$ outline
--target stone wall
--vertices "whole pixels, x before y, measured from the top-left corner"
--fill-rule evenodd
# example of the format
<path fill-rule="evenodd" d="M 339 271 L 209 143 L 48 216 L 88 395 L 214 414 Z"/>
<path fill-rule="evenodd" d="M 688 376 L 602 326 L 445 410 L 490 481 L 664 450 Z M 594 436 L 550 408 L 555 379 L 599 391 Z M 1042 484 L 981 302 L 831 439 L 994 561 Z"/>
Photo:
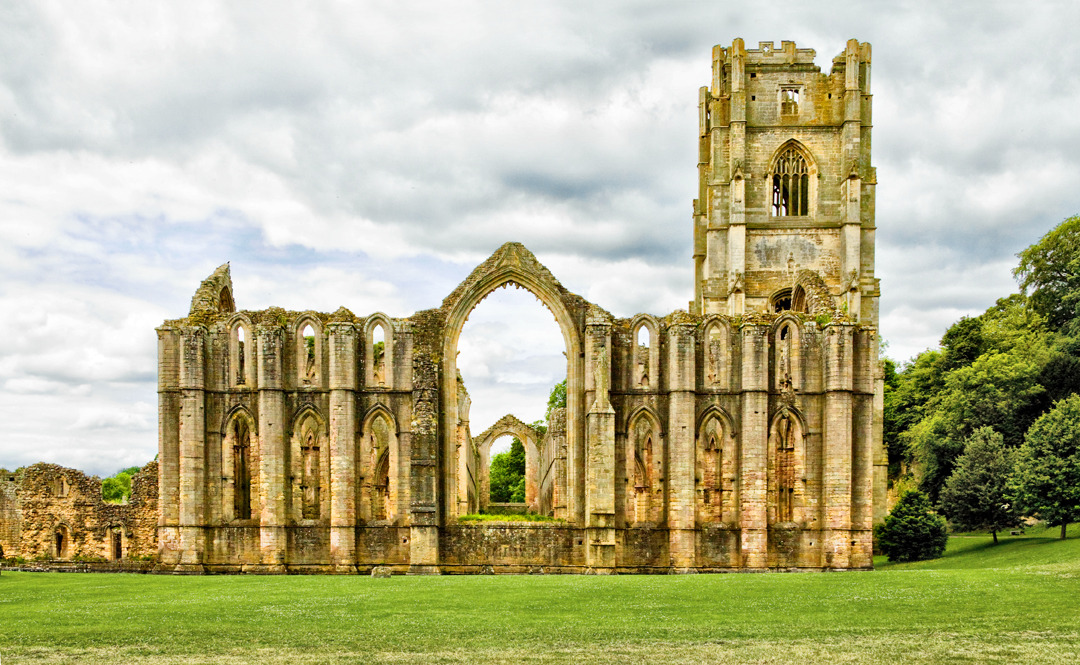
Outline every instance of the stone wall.
<path fill-rule="evenodd" d="M 156 559 L 158 550 L 157 533 L 158 496 L 157 491 L 157 462 L 151 462 L 132 477 L 132 494 L 127 504 L 104 503 L 101 494 L 101 480 L 74 469 L 41 463 L 5 475 L 0 487 L 0 540 L 5 556 L 34 560 L 119 561 Z"/>

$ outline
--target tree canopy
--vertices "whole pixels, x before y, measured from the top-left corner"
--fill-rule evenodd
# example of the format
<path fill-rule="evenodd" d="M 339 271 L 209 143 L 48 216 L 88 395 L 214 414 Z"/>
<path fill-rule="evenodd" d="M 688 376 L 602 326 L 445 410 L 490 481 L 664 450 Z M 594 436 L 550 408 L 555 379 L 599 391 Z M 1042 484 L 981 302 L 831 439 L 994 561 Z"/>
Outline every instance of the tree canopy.
<path fill-rule="evenodd" d="M 1079 334 L 1076 323 L 1080 317 L 1080 216 L 1072 216 L 1045 235 L 1036 243 L 1019 253 L 1020 262 L 1014 272 L 1024 292 L 1030 294 L 1030 304 L 1033 310 L 1042 315 L 1054 330 L 1071 329 L 1072 334 Z"/>
<path fill-rule="evenodd" d="M 1018 452 L 1015 470 L 1010 486 L 1014 498 L 1024 511 L 1046 520 L 1050 525 L 1061 525 L 1061 537 L 1065 538 L 1067 524 L 1080 520 L 1080 395 L 1073 395 L 1055 404 L 1053 409 L 1038 419 L 1029 430 Z"/>
<path fill-rule="evenodd" d="M 1006 447 L 1002 436 L 991 428 L 984 426 L 975 431 L 965 443 L 963 452 L 957 460 L 954 470 L 947 480 L 941 493 L 942 510 L 955 528 L 966 530 L 990 530 L 995 544 L 999 541 L 996 532 L 1020 525 L 1020 516 L 1007 491 L 1007 483 L 1013 467 L 1014 452 Z"/>
<path fill-rule="evenodd" d="M 947 542 L 947 526 L 944 518 L 933 513 L 929 499 L 925 494 L 916 490 L 907 490 L 900 498 L 884 521 L 875 528 L 878 547 L 891 561 L 916 561 L 941 557 Z"/>
<path fill-rule="evenodd" d="M 113 476 L 103 479 L 102 484 L 102 497 L 105 502 L 112 503 L 122 503 L 129 499 L 131 494 L 131 477 L 140 471 L 140 467 L 130 467 L 121 470 Z"/>

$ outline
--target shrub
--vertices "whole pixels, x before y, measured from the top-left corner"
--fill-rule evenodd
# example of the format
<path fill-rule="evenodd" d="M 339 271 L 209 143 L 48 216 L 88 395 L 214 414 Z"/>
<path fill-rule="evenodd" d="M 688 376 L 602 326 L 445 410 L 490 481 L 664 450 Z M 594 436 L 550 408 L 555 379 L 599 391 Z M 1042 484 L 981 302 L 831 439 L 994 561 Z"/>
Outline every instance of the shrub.
<path fill-rule="evenodd" d="M 874 529 L 880 550 L 888 557 L 889 561 L 902 562 L 939 558 L 943 553 L 948 539 L 945 518 L 932 512 L 930 501 L 926 495 L 916 490 L 908 490 L 900 498 L 884 522 Z"/>

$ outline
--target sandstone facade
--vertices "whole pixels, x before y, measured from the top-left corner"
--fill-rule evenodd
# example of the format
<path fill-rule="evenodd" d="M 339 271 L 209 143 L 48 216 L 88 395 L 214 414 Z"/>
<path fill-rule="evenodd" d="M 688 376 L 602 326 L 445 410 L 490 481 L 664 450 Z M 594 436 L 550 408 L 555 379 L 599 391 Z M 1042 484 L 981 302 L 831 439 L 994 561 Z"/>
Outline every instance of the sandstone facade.
<path fill-rule="evenodd" d="M 399 319 L 380 313 L 236 310 L 229 266 L 222 266 L 199 286 L 187 316 L 159 327 L 159 486 L 156 544 L 162 571 L 178 572 L 542 572 L 635 572 L 870 568 L 873 524 L 885 508 L 885 452 L 881 442 L 882 380 L 877 337 L 879 284 L 874 274 L 874 171 L 870 159 L 870 46 L 851 40 L 826 76 L 814 63 L 814 52 L 787 42 L 750 49 L 739 40 L 713 52 L 713 82 L 700 92 L 700 185 L 693 215 L 695 294 L 688 311 L 622 319 L 568 291 L 523 245 L 507 242 L 436 307 Z M 476 438 L 469 428 L 470 399 L 456 367 L 459 336 L 470 311 L 493 290 L 508 284 L 528 289 L 554 314 L 566 345 L 567 401 L 541 433 L 509 414 Z M 526 508 L 563 520 L 555 523 L 462 523 L 457 517 L 487 509 L 489 445 L 504 433 L 520 437 L 526 448 Z M 0 513 L 12 504 L 0 492 Z"/>
<path fill-rule="evenodd" d="M 683 570 L 844 569 L 872 566 L 872 524 L 884 506 L 885 456 L 881 441 L 882 377 L 877 353 L 878 282 L 874 275 L 874 170 L 870 162 L 869 45 L 851 41 L 826 76 L 813 63 L 814 53 L 787 42 L 748 50 L 740 40 L 714 51 L 713 86 L 701 89 L 700 194 L 694 205 L 696 292 L 689 312 L 620 319 L 569 291 L 522 245 L 507 242 L 436 307 L 402 319 L 370 314 L 235 310 L 229 266 L 222 266 L 197 290 L 189 316 L 159 327 L 161 503 L 159 541 L 162 567 L 173 571 L 366 572 L 377 565 L 408 572 L 661 572 Z M 555 315 L 567 348 L 567 402 L 542 436 L 510 414 L 477 438 L 470 434 L 468 396 L 456 367 L 459 334 L 469 313 L 490 291 L 508 284 L 528 289 Z M 464 524 L 456 518 L 486 507 L 488 446 L 508 432 L 526 444 L 527 503 L 532 509 L 565 520 L 554 524 Z"/>

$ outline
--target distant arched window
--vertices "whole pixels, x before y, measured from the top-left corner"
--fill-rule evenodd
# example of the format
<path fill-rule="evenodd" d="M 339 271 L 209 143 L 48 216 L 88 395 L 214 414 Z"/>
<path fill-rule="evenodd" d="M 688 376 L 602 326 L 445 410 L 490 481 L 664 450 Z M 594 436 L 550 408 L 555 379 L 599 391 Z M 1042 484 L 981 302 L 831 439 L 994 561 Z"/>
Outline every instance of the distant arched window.
<path fill-rule="evenodd" d="M 780 154 L 772 168 L 772 196 L 771 213 L 773 217 L 805 216 L 809 215 L 810 184 L 809 168 L 805 156 L 796 147 L 790 147 Z"/>
<path fill-rule="evenodd" d="M 631 358 L 632 367 L 631 388 L 641 390 L 656 389 L 658 385 L 659 348 L 657 342 L 657 332 L 655 322 L 649 317 L 641 315 L 631 323 L 631 343 L 632 347 Z"/>
<path fill-rule="evenodd" d="M 375 314 L 370 317 L 365 327 L 365 386 L 375 388 L 392 388 L 394 384 L 394 336 L 393 329 L 388 318 L 381 314 Z"/>
<path fill-rule="evenodd" d="M 321 383 L 322 351 L 324 338 L 323 329 L 320 323 L 312 317 L 305 315 L 297 324 L 295 328 L 297 356 L 298 384 L 302 387 L 319 387 Z"/>

